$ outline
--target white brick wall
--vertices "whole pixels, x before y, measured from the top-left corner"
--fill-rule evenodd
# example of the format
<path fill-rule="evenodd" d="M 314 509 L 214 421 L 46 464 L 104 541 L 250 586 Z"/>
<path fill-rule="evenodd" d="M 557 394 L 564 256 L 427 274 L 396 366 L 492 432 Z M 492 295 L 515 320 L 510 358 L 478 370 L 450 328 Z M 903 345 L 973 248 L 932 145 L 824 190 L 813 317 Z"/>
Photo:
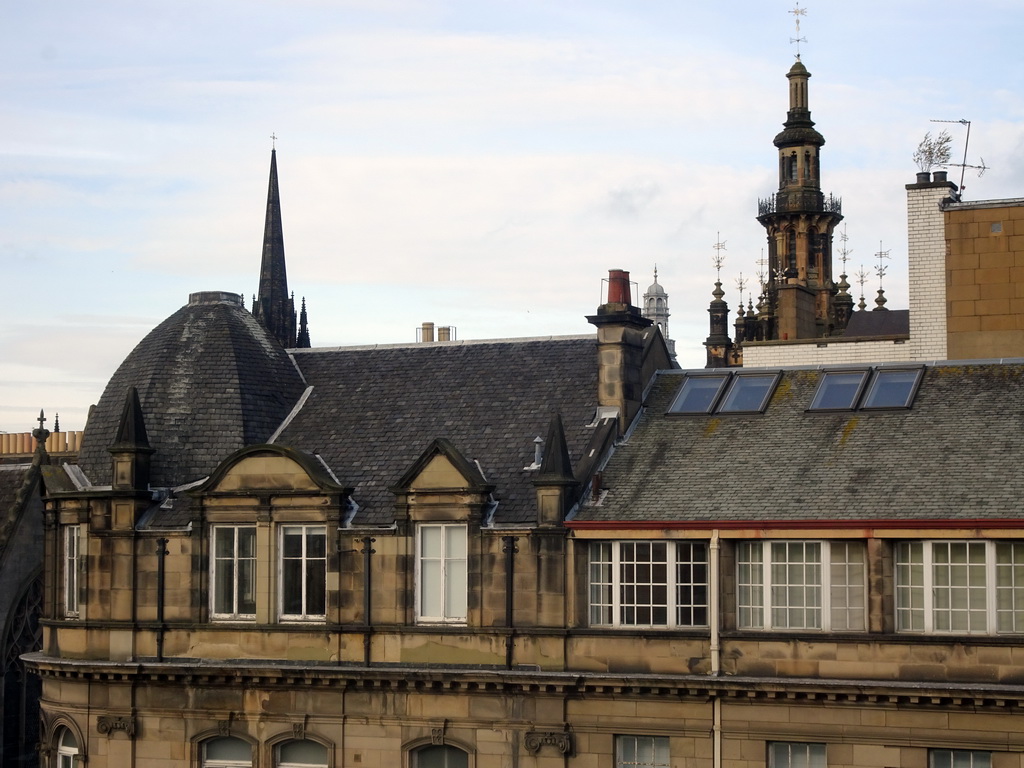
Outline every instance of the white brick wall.
<path fill-rule="evenodd" d="M 909 341 L 898 343 L 891 340 L 877 340 L 863 341 L 843 340 L 839 337 L 831 339 L 812 340 L 805 342 L 759 346 L 743 345 L 743 368 L 825 365 L 864 363 L 901 362 L 923 359 L 911 356 L 912 346 Z"/>
<path fill-rule="evenodd" d="M 908 233 L 908 265 L 910 316 L 910 342 L 914 360 L 947 359 L 946 284 L 946 247 L 943 215 L 938 204 L 952 193 L 948 185 L 907 189 Z"/>

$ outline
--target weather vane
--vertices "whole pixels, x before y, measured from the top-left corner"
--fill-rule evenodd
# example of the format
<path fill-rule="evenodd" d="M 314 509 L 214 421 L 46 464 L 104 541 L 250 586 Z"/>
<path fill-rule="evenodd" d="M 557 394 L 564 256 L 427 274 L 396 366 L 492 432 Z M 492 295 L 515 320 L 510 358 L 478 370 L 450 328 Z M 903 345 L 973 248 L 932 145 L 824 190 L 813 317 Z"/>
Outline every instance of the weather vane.
<path fill-rule="evenodd" d="M 864 287 L 869 275 L 868 271 L 861 265 L 860 269 L 855 273 L 855 277 L 860 286 L 860 300 L 858 304 L 858 309 L 863 310 L 867 307 L 866 306 L 864 291 Z"/>
<path fill-rule="evenodd" d="M 276 132 L 274 132 L 269 136 L 272 140 L 272 149 L 276 149 L 276 138 L 277 140 Z"/>
<path fill-rule="evenodd" d="M 800 34 L 800 17 L 806 15 L 806 9 L 800 7 L 799 2 L 797 2 L 795 8 L 789 12 L 794 16 L 796 37 L 790 38 L 790 44 L 796 43 L 797 49 L 796 58 L 800 60 L 800 42 L 807 43 L 807 39 Z"/>
<path fill-rule="evenodd" d="M 879 278 L 879 286 L 882 290 L 882 280 L 888 269 L 884 264 L 883 259 L 890 259 L 890 250 L 882 251 L 882 241 L 880 241 L 880 250 L 875 255 L 879 263 L 875 270 L 876 273 Z"/>
<path fill-rule="evenodd" d="M 847 235 L 846 224 L 844 223 L 843 232 L 839 235 L 842 244 L 839 250 L 840 255 L 840 259 L 842 263 L 842 274 L 845 275 L 847 262 L 849 258 L 849 254 L 852 253 L 852 249 L 847 248 L 848 237 Z"/>
<path fill-rule="evenodd" d="M 726 250 L 725 245 L 725 241 L 721 241 L 720 236 L 720 232 L 716 232 L 716 236 L 717 240 L 713 247 L 715 251 L 715 255 L 713 257 L 713 265 L 715 266 L 717 274 L 716 280 L 720 281 L 720 273 L 725 257 L 723 251 Z"/>
<path fill-rule="evenodd" d="M 742 296 L 746 288 L 748 283 L 748 279 L 743 277 L 742 271 L 740 272 L 738 278 L 736 278 L 735 282 L 740 299 L 740 303 L 742 306 Z"/>
<path fill-rule="evenodd" d="M 756 274 L 759 282 L 761 292 L 763 293 L 766 289 L 767 271 L 768 260 L 764 257 L 764 249 L 761 249 L 761 256 L 757 261 L 758 269 Z"/>

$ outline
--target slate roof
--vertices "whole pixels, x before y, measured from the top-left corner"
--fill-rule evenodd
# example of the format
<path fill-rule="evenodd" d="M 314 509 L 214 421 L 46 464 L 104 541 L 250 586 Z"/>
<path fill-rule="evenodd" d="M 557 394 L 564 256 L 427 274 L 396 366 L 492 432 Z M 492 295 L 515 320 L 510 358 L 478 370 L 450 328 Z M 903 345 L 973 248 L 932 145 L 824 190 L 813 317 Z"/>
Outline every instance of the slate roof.
<path fill-rule="evenodd" d="M 1024 521 L 1024 475 L 1019 464 L 1024 445 L 1024 363 L 937 364 L 926 368 L 915 400 L 910 410 L 839 412 L 806 412 L 823 371 L 816 369 L 786 370 L 763 415 L 665 415 L 683 377 L 679 372 L 661 372 L 649 394 L 645 411 L 627 443 L 618 448 L 604 471 L 603 484 L 608 492 L 600 505 L 582 507 L 575 521 L 820 521 L 867 520 L 1008 519 Z"/>
<path fill-rule="evenodd" d="M 168 318 L 144 338 L 113 375 L 86 426 L 78 464 L 95 485 L 110 484 L 110 455 L 107 449 L 114 444 L 127 392 L 132 385 L 138 389 L 150 445 L 156 450 L 152 460 L 151 484 L 155 487 L 174 486 L 207 476 L 223 458 L 245 445 L 266 442 L 299 399 L 306 386 L 286 353 L 241 305 L 240 297 L 233 294 L 205 293 L 190 296 L 190 303 Z"/>
<path fill-rule="evenodd" d="M 854 337 L 863 337 L 909 335 L 909 310 L 885 310 L 881 311 L 866 310 L 853 312 L 843 336 Z"/>
<path fill-rule="evenodd" d="M 522 469 L 534 462 L 534 438 L 546 436 L 552 412 L 561 412 L 571 459 L 575 468 L 594 430 L 586 428 L 595 416 L 597 385 L 597 344 L 595 336 L 474 342 L 450 342 L 389 347 L 298 350 L 292 354 L 313 392 L 275 442 L 321 455 L 343 486 L 355 486 L 353 497 L 360 509 L 354 525 L 390 525 L 396 496 L 389 490 L 435 438 L 447 438 L 466 458 L 479 462 L 499 504 L 494 517 L 497 522 L 525 522 L 535 520 L 534 473 Z"/>
<path fill-rule="evenodd" d="M 0 516 L 6 514 L 15 501 L 19 490 L 31 465 L 30 463 L 20 463 L 16 464 L 0 464 Z"/>

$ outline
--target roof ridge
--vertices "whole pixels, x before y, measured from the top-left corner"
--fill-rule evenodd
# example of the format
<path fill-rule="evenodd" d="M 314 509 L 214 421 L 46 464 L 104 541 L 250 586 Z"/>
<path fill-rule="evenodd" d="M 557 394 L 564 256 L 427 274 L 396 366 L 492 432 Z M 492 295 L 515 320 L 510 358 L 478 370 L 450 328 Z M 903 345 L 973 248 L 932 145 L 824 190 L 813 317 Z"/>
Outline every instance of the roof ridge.
<path fill-rule="evenodd" d="M 434 342 L 410 342 L 328 347 L 317 347 L 298 349 L 288 349 L 289 354 L 305 354 L 323 352 L 350 351 L 363 351 L 381 349 L 426 348 L 462 346 L 507 343 L 521 343 L 551 341 L 596 340 L 594 334 L 580 334 L 576 335 L 558 335 L 531 337 L 513 337 L 494 339 L 481 339 L 457 340 Z"/>

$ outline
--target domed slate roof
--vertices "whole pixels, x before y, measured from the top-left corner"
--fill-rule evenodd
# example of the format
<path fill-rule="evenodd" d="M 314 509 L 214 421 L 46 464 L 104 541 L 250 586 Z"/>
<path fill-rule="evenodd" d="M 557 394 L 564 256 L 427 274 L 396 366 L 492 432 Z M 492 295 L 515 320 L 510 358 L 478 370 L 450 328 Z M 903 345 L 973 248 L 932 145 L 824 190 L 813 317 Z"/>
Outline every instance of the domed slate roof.
<path fill-rule="evenodd" d="M 156 451 L 152 458 L 151 486 L 172 487 L 207 476 L 226 455 L 247 445 L 266 442 L 294 406 L 306 387 L 287 353 L 241 304 L 241 297 L 232 293 L 209 292 L 192 294 L 188 303 L 149 333 L 126 358 L 110 380 L 86 427 L 78 463 L 94 484 L 103 485 L 111 483 L 111 457 L 108 448 L 114 444 L 126 395 L 132 385 L 138 390 L 150 446 Z"/>

